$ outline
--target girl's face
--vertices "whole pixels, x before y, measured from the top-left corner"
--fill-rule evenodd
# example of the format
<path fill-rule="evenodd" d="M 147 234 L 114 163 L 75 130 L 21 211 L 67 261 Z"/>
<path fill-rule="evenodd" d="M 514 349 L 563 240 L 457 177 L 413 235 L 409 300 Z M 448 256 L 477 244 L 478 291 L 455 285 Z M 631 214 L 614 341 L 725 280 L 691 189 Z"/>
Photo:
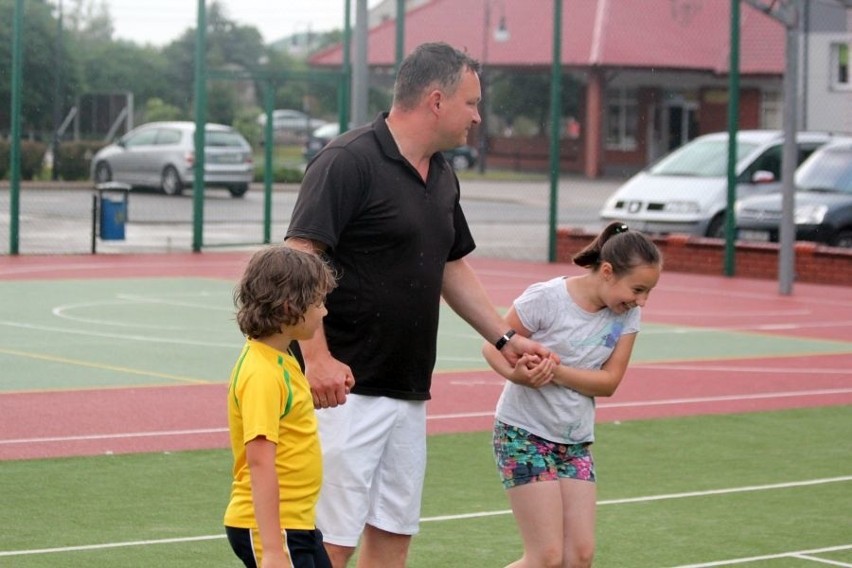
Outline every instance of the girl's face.
<path fill-rule="evenodd" d="M 305 313 L 303 321 L 293 326 L 293 338 L 299 340 L 304 340 L 311 339 L 322 324 L 322 320 L 328 312 L 323 300 L 310 306 Z"/>
<path fill-rule="evenodd" d="M 601 297 L 609 309 L 618 314 L 622 314 L 637 306 L 643 307 L 647 301 L 650 293 L 659 280 L 661 269 L 660 265 L 640 265 L 620 277 L 615 276 L 609 263 L 604 263 L 601 269 L 606 285 L 602 292 Z"/>

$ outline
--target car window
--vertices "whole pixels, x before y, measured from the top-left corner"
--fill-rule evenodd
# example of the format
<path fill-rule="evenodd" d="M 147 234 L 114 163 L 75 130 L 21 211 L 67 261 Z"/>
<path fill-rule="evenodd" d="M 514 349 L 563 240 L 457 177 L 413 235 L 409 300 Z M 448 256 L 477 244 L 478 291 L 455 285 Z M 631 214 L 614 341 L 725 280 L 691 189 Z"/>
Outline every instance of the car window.
<path fill-rule="evenodd" d="M 798 150 L 798 160 L 797 165 L 801 165 L 812 153 L 822 145 L 821 143 L 808 143 L 806 144 L 800 144 Z"/>
<path fill-rule="evenodd" d="M 181 139 L 181 131 L 173 128 L 163 128 L 159 130 L 156 141 L 157 145 L 171 145 L 178 144 Z"/>
<path fill-rule="evenodd" d="M 205 143 L 207 147 L 237 147 L 241 148 L 245 144 L 242 137 L 239 133 L 227 131 L 211 131 L 207 130 L 205 138 L 206 138 Z"/>
<path fill-rule="evenodd" d="M 813 156 L 811 160 L 803 164 L 796 172 L 796 185 L 798 190 L 820 190 L 839 191 L 852 194 L 852 146 L 836 148 L 825 148 Z"/>
<path fill-rule="evenodd" d="M 157 129 L 150 128 L 152 129 L 147 129 L 131 134 L 124 139 L 124 145 L 127 147 L 132 147 L 146 145 L 154 145 L 157 134 Z"/>
<path fill-rule="evenodd" d="M 728 142 L 722 138 L 717 140 L 700 140 L 689 143 L 674 152 L 659 162 L 648 171 L 653 175 L 685 176 L 704 177 L 724 177 L 727 172 L 727 164 Z M 737 163 L 756 149 L 756 144 L 738 142 L 737 147 Z"/>
<path fill-rule="evenodd" d="M 782 149 L 782 145 L 778 144 L 769 148 L 760 155 L 743 173 L 741 179 L 748 184 L 756 171 L 766 171 L 771 172 L 776 180 L 781 179 Z"/>

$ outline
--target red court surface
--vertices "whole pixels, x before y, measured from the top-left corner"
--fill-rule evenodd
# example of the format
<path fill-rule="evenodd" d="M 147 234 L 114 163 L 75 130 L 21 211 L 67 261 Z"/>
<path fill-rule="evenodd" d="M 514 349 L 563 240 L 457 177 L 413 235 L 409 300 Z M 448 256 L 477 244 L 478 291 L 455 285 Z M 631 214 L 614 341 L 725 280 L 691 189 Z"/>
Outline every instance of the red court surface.
<path fill-rule="evenodd" d="M 769 281 L 664 273 L 643 314 L 643 323 L 704 327 L 836 342 L 838 354 L 791 353 L 769 358 L 744 359 L 696 358 L 655 363 L 633 363 L 615 397 L 598 399 L 598 421 L 618 421 L 709 414 L 753 412 L 828 405 L 852 405 L 852 287 L 796 284 L 792 296 L 779 296 L 777 283 Z M 0 460 L 99 454 L 221 448 L 228 447 L 225 408 L 226 384 L 0 393 Z M 237 280 L 249 252 L 216 252 L 199 254 L 63 257 L 0 257 L 0 280 L 132 278 L 190 276 Z M 503 380 L 489 371 L 436 372 L 429 410 L 430 434 L 488 430 Z M 497 306 L 507 306 L 528 284 L 551 277 L 581 273 L 579 268 L 567 265 L 530 263 L 473 258 L 471 262 Z"/>

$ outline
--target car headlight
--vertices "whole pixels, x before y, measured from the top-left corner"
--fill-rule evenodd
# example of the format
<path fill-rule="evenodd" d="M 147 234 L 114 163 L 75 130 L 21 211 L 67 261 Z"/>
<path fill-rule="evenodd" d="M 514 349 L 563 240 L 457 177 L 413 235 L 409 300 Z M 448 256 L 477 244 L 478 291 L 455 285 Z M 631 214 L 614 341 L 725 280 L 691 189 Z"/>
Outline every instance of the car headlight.
<path fill-rule="evenodd" d="M 817 225 L 822 223 L 829 208 L 825 205 L 811 204 L 796 207 L 794 215 L 794 220 L 795 224 Z"/>
<path fill-rule="evenodd" d="M 674 201 L 665 203 L 663 210 L 668 213 L 687 214 L 694 214 L 700 212 L 700 207 L 697 202 L 687 201 Z"/>

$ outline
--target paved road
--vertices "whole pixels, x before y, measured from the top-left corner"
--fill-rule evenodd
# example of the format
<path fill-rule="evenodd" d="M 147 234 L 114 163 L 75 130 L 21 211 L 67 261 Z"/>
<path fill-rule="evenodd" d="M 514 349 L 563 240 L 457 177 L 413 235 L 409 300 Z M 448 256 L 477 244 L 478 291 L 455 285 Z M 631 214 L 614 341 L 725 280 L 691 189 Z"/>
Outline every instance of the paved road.
<path fill-rule="evenodd" d="M 533 182 L 461 180 L 463 205 L 478 245 L 476 254 L 488 257 L 534 260 L 547 260 L 550 190 L 548 181 Z M 18 248 L 21 254 L 62 254 L 90 252 L 92 244 L 93 192 L 88 184 L 63 184 L 59 187 L 48 184 L 28 183 L 22 188 L 20 204 L 21 218 Z M 165 252 L 192 249 L 193 200 L 189 194 L 172 198 L 158 193 L 133 190 L 129 198 L 124 241 L 96 241 L 97 252 Z M 255 185 L 243 199 L 234 199 L 225 190 L 207 190 L 203 215 L 204 227 L 203 238 L 204 248 L 252 246 L 263 242 L 265 212 L 262 185 Z M 595 232 L 602 226 L 596 215 L 603 202 L 624 180 L 620 179 L 590 180 L 578 177 L 565 177 L 560 180 L 558 196 L 558 226 L 576 227 Z M 275 185 L 270 212 L 270 242 L 280 241 L 288 223 L 298 189 L 297 185 Z M 3 253 L 9 253 L 9 191 L 0 186 L 0 235 Z M 107 194 L 107 198 L 118 199 L 118 194 Z"/>

